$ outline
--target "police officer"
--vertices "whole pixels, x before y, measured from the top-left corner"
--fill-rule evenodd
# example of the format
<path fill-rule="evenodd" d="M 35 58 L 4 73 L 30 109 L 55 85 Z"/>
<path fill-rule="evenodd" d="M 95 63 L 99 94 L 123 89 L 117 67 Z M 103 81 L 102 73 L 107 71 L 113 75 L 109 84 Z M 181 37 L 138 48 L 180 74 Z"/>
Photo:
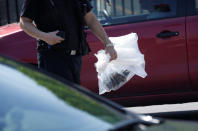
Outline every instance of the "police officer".
<path fill-rule="evenodd" d="M 20 22 L 20 27 L 29 35 L 34 38 L 38 39 L 38 67 L 48 71 L 59 75 L 75 83 L 80 84 L 80 76 L 82 56 L 88 54 L 90 50 L 88 45 L 86 41 L 84 30 L 84 26 L 87 25 L 91 30 L 104 44 L 106 52 L 110 54 L 112 60 L 117 58 L 117 54 L 113 46 L 106 33 L 100 24 L 95 16 L 92 11 L 92 7 L 89 0 L 24 0 L 21 13 Z"/>

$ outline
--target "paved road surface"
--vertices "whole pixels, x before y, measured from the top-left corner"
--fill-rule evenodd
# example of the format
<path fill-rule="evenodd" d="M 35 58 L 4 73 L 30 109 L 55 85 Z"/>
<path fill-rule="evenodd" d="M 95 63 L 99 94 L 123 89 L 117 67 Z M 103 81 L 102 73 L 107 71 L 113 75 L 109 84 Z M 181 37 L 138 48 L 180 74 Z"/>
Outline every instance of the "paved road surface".
<path fill-rule="evenodd" d="M 158 105 L 147 106 L 137 107 L 135 107 L 123 108 L 130 111 L 133 111 L 139 113 L 150 113 L 165 112 L 180 111 L 189 111 L 194 110 L 192 111 L 197 110 L 198 112 L 198 102 L 191 102 L 191 103 L 175 104 Z"/>

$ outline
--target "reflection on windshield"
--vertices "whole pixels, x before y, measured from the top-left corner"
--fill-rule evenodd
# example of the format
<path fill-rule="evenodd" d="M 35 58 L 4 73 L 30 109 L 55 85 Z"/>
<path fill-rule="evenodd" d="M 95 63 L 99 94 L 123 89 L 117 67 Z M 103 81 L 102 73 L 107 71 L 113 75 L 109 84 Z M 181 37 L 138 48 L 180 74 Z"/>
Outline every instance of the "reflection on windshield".
<path fill-rule="evenodd" d="M 9 64 L 27 76 L 31 77 L 36 83 L 47 88 L 53 92 L 57 97 L 63 100 L 68 104 L 79 110 L 85 111 L 86 112 L 102 120 L 112 124 L 116 123 L 125 119 L 122 115 L 115 111 L 109 110 L 108 107 L 105 106 L 100 104 L 86 96 L 85 96 L 78 92 L 70 88 L 64 84 L 51 78 L 44 75 L 40 73 L 36 72 L 34 72 L 31 70 L 12 61 L 7 60 L 1 57 L 0 58 L 0 63 L 4 63 Z M 23 112 L 32 112 L 34 111 L 29 111 L 27 110 Z M 23 109 L 15 109 L 18 110 L 25 110 Z"/>
<path fill-rule="evenodd" d="M 23 109 L 19 107 L 15 107 L 6 114 L 4 121 L 2 120 L 5 124 L 6 125 L 3 131 L 19 131 L 17 130 L 24 131 L 56 131 L 62 131 L 66 129 L 70 129 L 74 131 L 84 131 L 93 130 L 97 131 L 108 129 L 113 126 L 111 126 L 111 125 L 93 117 L 89 115 L 87 115 L 73 109 L 75 111 L 75 115 L 68 111 L 66 114 L 54 114 L 50 112 L 45 112 L 38 110 L 33 110 Z M 81 119 L 77 122 L 71 120 L 73 120 L 78 119 L 73 117 L 77 117 Z M 90 121 L 92 122 L 90 125 Z"/>

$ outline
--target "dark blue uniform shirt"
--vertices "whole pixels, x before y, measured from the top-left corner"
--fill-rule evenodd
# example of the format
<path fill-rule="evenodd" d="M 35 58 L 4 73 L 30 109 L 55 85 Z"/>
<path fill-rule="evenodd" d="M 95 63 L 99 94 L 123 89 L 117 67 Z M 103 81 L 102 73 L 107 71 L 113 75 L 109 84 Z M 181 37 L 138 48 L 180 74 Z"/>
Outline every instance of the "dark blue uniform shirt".
<path fill-rule="evenodd" d="M 65 31 L 67 36 L 67 49 L 78 49 L 79 47 L 79 42 L 80 38 L 79 33 L 79 29 L 82 23 L 80 23 L 79 12 L 79 7 L 81 7 L 80 9 L 81 13 L 83 12 L 84 14 L 90 11 L 91 11 L 92 7 L 89 1 L 90 0 L 75 0 L 79 2 L 79 6 L 77 6 L 74 0 L 52 0 L 56 8 L 57 9 L 54 9 L 50 1 L 51 0 L 25 0 L 23 5 L 22 7 L 21 16 L 29 18 L 33 20 L 39 30 L 46 32 L 49 32 L 59 30 Z"/>

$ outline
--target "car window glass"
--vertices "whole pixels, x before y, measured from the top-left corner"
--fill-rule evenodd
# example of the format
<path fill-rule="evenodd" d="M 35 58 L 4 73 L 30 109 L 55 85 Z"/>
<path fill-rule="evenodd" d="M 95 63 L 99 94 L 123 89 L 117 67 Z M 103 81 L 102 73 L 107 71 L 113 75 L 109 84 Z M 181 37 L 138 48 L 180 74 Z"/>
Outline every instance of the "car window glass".
<path fill-rule="evenodd" d="M 112 24 L 128 22 L 133 22 L 150 20 L 157 19 L 172 17 L 176 16 L 176 6 L 177 0 L 121 0 L 109 0 L 111 4 L 108 4 L 106 1 L 102 0 L 93 0 L 93 6 L 94 4 L 96 8 L 94 11 L 96 15 L 103 25 L 104 24 Z"/>
<path fill-rule="evenodd" d="M 195 0 L 195 7 L 197 14 L 198 12 L 198 0 Z"/>

